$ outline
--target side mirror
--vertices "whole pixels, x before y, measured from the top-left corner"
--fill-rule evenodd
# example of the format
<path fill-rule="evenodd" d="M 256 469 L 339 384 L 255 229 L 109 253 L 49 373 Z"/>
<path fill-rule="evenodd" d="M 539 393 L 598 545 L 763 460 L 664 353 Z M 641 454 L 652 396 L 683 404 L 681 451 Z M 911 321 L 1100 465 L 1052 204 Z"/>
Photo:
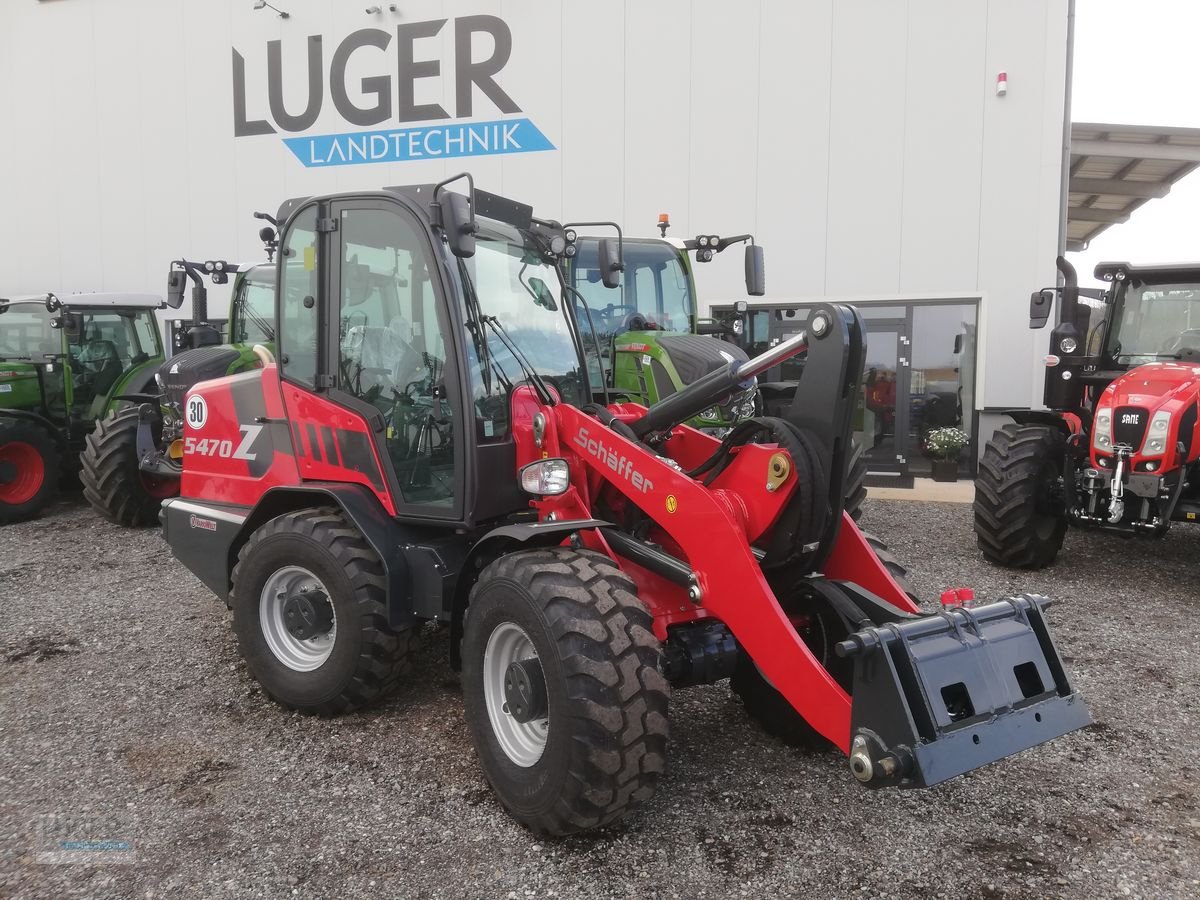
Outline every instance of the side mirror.
<path fill-rule="evenodd" d="M 1044 327 L 1053 311 L 1055 290 L 1047 288 L 1031 294 L 1029 311 L 1030 329 L 1039 329 Z"/>
<path fill-rule="evenodd" d="M 601 279 L 606 288 L 617 288 L 620 284 L 620 275 L 624 267 L 619 255 L 618 248 L 607 238 L 601 238 L 598 243 L 598 254 Z"/>
<path fill-rule="evenodd" d="M 749 296 L 765 296 L 765 274 L 763 249 L 761 245 L 753 244 L 748 244 L 745 249 L 745 275 L 746 291 Z"/>
<path fill-rule="evenodd" d="M 467 196 L 447 191 L 441 195 L 440 203 L 442 227 L 445 233 L 452 253 L 459 258 L 470 258 L 475 254 L 477 225 L 474 220 L 474 214 Z"/>
<path fill-rule="evenodd" d="M 168 276 L 166 300 L 168 306 L 173 309 L 179 309 L 183 302 L 187 278 L 184 270 L 172 268 L 169 272 Z"/>

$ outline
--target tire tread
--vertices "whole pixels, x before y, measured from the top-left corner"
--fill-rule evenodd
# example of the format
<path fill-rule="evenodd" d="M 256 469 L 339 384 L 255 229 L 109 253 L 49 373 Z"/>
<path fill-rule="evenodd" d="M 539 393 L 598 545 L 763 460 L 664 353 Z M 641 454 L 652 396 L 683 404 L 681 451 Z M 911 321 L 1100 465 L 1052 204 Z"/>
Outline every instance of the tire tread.
<path fill-rule="evenodd" d="M 1039 569 L 1051 564 L 1061 548 L 1067 527 L 1065 509 L 1056 519 L 1050 540 L 1039 540 L 1035 524 L 1047 515 L 1038 511 L 1039 492 L 1045 488 L 1039 477 L 1048 459 L 1056 462 L 1065 455 L 1065 438 L 1056 428 L 1038 425 L 1020 425 L 1011 423 L 1003 425 L 986 444 L 975 482 L 974 527 L 978 545 L 986 560 L 1008 568 Z"/>
<path fill-rule="evenodd" d="M 162 500 L 149 494 L 142 484 L 138 468 L 137 439 L 139 412 L 137 408 L 125 408 L 97 421 L 92 432 L 86 436 L 84 449 L 80 456 L 80 476 L 84 497 L 96 512 L 109 521 L 125 527 L 145 527 L 157 524 Z"/>
<path fill-rule="evenodd" d="M 360 533 L 336 510 L 319 508 L 294 511 L 272 519 L 256 530 L 240 550 L 232 574 L 231 605 L 255 600 L 239 597 L 239 578 L 245 562 L 268 537 L 280 534 L 302 534 L 324 546 L 341 565 L 354 590 L 357 626 L 363 639 L 358 665 L 352 681 L 337 696 L 317 706 L 299 707 L 278 696 L 260 681 L 268 696 L 284 707 L 311 714 L 333 716 L 367 707 L 392 693 L 411 670 L 413 655 L 419 643 L 419 630 L 411 627 L 394 630 L 388 625 L 385 578 L 382 562 Z"/>
<path fill-rule="evenodd" d="M 493 578 L 522 584 L 542 610 L 559 652 L 566 679 L 569 708 L 578 731 L 570 756 L 567 783 L 552 807 L 537 819 L 521 819 L 537 833 L 560 835 L 608 825 L 651 796 L 665 767 L 669 734 L 668 709 L 670 686 L 661 672 L 661 652 L 649 612 L 637 598 L 635 586 L 607 556 L 555 546 L 507 554 L 488 565 L 473 588 L 472 597 Z"/>

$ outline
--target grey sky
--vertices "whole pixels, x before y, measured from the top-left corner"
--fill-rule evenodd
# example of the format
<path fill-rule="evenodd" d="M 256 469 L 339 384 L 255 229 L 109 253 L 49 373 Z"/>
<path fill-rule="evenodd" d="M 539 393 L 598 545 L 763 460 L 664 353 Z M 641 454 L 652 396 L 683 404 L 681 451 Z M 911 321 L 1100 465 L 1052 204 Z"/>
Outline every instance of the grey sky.
<path fill-rule="evenodd" d="M 1077 0 L 1072 107 L 1072 121 L 1170 126 L 1200 127 L 1200 66 L 1195 45 L 1200 32 L 1200 3 L 1195 0 Z M 1097 261 L 1119 259 L 1142 263 L 1200 259 L 1200 170 L 1187 176 L 1163 200 L 1153 200 L 1134 213 L 1126 224 L 1110 227 L 1085 252 L 1069 254 L 1084 284 L 1095 283 L 1091 273 Z"/>

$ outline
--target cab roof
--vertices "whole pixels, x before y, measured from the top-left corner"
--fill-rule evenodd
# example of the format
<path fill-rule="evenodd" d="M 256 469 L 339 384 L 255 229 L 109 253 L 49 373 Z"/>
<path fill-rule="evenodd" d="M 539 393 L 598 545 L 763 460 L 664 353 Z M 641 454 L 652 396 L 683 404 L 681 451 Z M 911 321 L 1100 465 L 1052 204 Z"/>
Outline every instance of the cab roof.
<path fill-rule="evenodd" d="M 64 307 L 77 309 L 84 308 L 158 308 L 164 305 L 162 297 L 152 294 L 106 292 L 104 293 L 84 293 L 65 295 L 56 295 Z M 9 297 L 0 297 L 0 300 L 21 301 L 45 301 L 47 294 L 28 294 Z"/>
<path fill-rule="evenodd" d="M 1177 283 L 1200 282 L 1200 262 L 1155 264 L 1149 265 L 1136 265 L 1122 261 L 1097 263 L 1093 275 L 1098 279 L 1109 281 L 1116 279 L 1119 273 L 1123 273 L 1127 279 L 1141 283 Z"/>
<path fill-rule="evenodd" d="M 341 192 L 332 194 L 304 196 L 285 200 L 278 209 L 276 220 L 282 225 L 301 206 L 313 200 L 335 200 L 366 195 L 390 194 L 407 198 L 420 206 L 427 206 L 432 200 L 437 184 L 413 184 L 388 186 L 373 190 Z M 533 208 L 529 205 L 476 187 L 472 195 L 475 207 L 474 211 L 477 216 L 493 219 L 510 225 L 521 230 L 529 230 L 533 221 Z"/>

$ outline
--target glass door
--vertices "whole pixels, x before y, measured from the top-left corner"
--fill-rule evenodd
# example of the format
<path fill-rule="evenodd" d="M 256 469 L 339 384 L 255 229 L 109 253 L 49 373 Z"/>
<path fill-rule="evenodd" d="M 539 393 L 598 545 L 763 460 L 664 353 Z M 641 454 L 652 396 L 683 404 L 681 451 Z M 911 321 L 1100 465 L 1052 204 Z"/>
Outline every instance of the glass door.
<path fill-rule="evenodd" d="M 908 397 L 908 378 L 907 335 L 902 327 L 878 324 L 868 321 L 866 359 L 854 422 L 854 436 L 864 449 L 870 472 L 900 478 L 908 477 L 907 448 L 905 438 L 908 427 L 908 407 L 901 399 Z"/>

